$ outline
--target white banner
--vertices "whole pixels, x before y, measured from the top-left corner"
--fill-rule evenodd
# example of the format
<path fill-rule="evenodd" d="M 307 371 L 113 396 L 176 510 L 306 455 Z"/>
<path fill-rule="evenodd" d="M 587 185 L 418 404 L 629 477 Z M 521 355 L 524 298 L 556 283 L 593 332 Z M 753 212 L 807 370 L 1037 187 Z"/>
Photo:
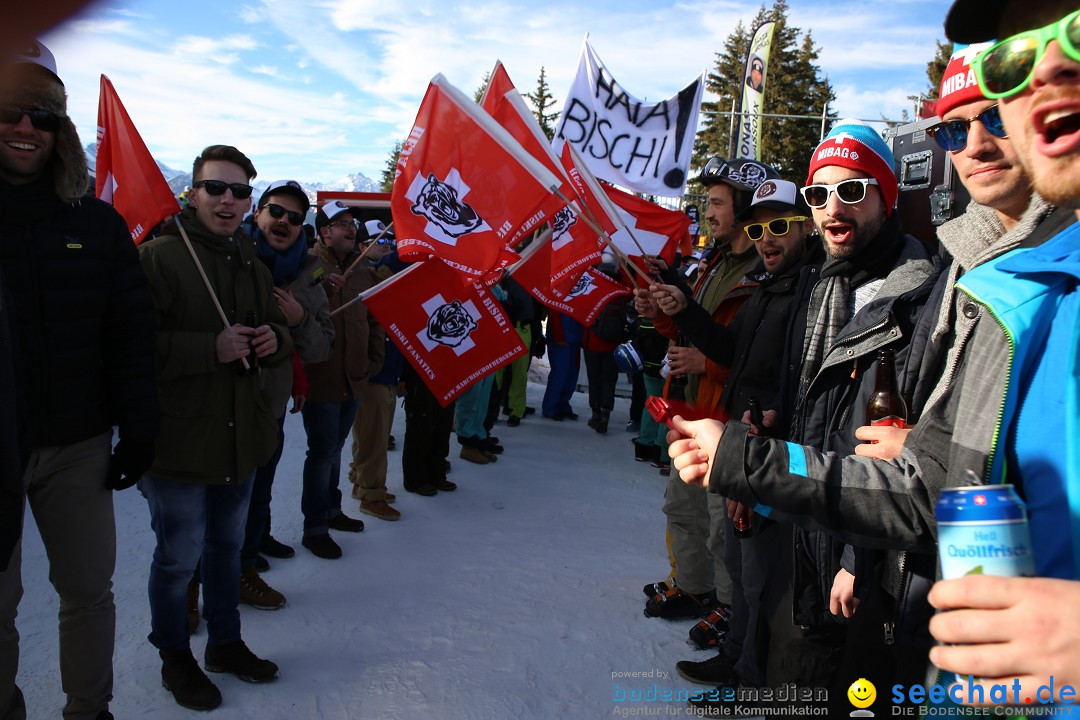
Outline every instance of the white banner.
<path fill-rule="evenodd" d="M 755 160 L 760 160 L 761 134 L 761 121 L 760 114 L 763 108 L 763 98 L 775 22 L 762 23 L 755 32 L 747 57 L 742 88 L 739 122 L 737 128 L 736 157 Z"/>
<path fill-rule="evenodd" d="M 552 145 L 557 155 L 565 142 L 573 145 L 595 176 L 640 193 L 677 198 L 684 193 L 697 127 L 705 72 L 672 98 L 656 103 L 642 102 L 627 93 L 614 79 L 585 39 L 578 71 L 567 97 Z"/>

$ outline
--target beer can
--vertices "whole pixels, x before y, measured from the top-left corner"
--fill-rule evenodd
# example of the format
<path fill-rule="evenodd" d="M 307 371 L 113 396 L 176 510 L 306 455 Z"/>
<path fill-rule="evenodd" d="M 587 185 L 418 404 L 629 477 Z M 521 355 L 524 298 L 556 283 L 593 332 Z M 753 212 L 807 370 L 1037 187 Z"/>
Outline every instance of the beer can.
<path fill-rule="evenodd" d="M 1026 507 L 1010 483 L 987 486 L 957 487 L 944 489 L 939 496 L 935 512 L 937 521 L 939 554 L 943 579 L 949 579 L 978 574 L 1001 576 L 1034 576 L 1035 570 Z"/>

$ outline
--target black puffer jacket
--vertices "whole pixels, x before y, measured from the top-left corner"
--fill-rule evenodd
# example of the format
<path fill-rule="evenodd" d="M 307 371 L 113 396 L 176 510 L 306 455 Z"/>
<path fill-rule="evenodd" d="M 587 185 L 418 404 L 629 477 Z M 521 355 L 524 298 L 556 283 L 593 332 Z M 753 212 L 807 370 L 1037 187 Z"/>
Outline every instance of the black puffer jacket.
<path fill-rule="evenodd" d="M 20 391 L 24 386 L 19 380 L 18 367 L 16 363 L 18 339 L 12 328 L 12 310 L 10 298 L 4 286 L 3 276 L 0 272 L 0 572 L 7 569 L 12 551 L 21 537 L 22 519 L 24 515 L 22 473 L 25 462 L 25 448 L 21 448 L 24 424 L 21 420 L 26 409 Z"/>
<path fill-rule="evenodd" d="M 773 426 L 786 436 L 801 366 L 801 348 L 806 322 L 805 314 L 810 292 L 817 281 L 825 254 L 815 234 L 807 240 L 808 246 L 803 260 L 779 276 L 764 275 L 760 265 L 750 275 L 760 284 L 728 325 L 719 324 L 697 303 L 691 302 L 685 310 L 673 317 L 681 331 L 709 360 L 732 369 L 721 401 L 733 420 L 741 420 L 750 396 L 757 396 L 763 410 L 776 409 L 780 420 Z"/>
<path fill-rule="evenodd" d="M 0 183 L 0 267 L 13 304 L 28 402 L 30 447 L 71 444 L 97 435 L 118 424 L 121 438 L 151 441 L 156 435 L 159 421 L 153 381 L 154 319 L 146 280 L 124 219 L 109 205 L 89 197 L 66 204 L 56 197 L 51 177 L 21 187 Z"/>

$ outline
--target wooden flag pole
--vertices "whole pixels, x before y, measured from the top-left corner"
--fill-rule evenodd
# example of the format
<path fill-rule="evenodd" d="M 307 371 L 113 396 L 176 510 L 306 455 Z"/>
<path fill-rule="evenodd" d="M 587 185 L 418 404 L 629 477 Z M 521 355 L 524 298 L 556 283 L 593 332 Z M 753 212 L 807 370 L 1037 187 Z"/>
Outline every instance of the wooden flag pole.
<path fill-rule="evenodd" d="M 655 282 L 655 279 L 650 277 L 636 265 L 629 262 L 625 253 L 616 245 L 612 239 L 599 225 L 583 202 L 576 206 L 584 212 L 577 213 L 586 223 L 605 243 L 608 247 L 645 280 L 647 286 Z M 555 189 L 555 194 L 569 206 L 572 203 L 559 191 Z"/>
<path fill-rule="evenodd" d="M 231 325 L 219 301 L 189 238 L 182 224 L 178 213 L 173 216 L 183 241 L 188 251 L 192 258 L 205 287 L 222 322 L 226 331 L 231 327 Z M 246 357 L 241 357 L 240 360 L 245 370 L 249 370 L 250 368 Z"/>

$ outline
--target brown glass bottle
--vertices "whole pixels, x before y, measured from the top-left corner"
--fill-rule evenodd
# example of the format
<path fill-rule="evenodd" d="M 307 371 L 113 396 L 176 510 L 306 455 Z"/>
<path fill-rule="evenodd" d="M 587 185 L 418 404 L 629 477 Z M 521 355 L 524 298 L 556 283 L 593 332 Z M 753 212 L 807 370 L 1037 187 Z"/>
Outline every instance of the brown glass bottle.
<path fill-rule="evenodd" d="M 868 424 L 874 426 L 894 426 L 900 428 L 906 427 L 907 417 L 907 405 L 899 391 L 895 366 L 895 351 L 887 349 L 878 351 L 878 357 L 874 391 L 866 406 L 866 419 Z"/>
<path fill-rule="evenodd" d="M 686 374 L 678 374 L 672 373 L 670 379 L 669 387 L 678 389 L 680 393 L 684 392 L 688 382 Z M 681 347 L 689 347 L 683 335 L 679 333 L 676 340 L 676 346 Z"/>

